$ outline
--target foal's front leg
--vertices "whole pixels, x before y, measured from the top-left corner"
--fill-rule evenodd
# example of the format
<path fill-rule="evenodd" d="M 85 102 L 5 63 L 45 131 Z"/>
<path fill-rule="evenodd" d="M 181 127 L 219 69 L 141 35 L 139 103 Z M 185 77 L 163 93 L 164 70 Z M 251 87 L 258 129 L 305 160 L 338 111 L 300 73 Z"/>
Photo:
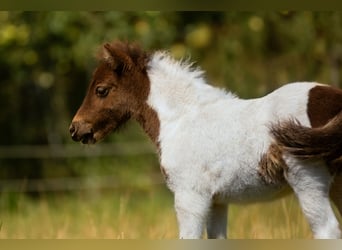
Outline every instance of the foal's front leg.
<path fill-rule="evenodd" d="M 175 193 L 175 207 L 178 221 L 179 229 L 179 238 L 184 239 L 200 239 L 202 236 L 205 222 L 207 218 L 211 202 L 211 199 L 192 191 L 188 192 L 183 190 Z"/>

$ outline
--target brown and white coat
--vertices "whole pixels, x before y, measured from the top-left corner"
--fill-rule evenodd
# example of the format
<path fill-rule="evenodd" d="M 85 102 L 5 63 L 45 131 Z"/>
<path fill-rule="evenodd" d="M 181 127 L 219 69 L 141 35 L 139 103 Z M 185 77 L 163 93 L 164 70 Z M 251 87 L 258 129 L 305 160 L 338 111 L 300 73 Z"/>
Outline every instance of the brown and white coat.
<path fill-rule="evenodd" d="M 98 67 L 95 71 L 87 94 L 70 127 L 70 132 L 74 140 L 86 143 L 95 143 L 131 118 L 137 120 L 155 144 L 159 152 L 161 168 L 168 186 L 174 193 L 180 238 L 201 238 L 206 222 L 208 238 L 226 238 L 227 218 L 227 204 L 237 202 L 250 202 L 277 197 L 290 187 L 296 194 L 316 238 L 337 238 L 341 236 L 338 222 L 329 202 L 330 195 L 341 213 L 342 211 L 342 182 L 340 173 L 341 169 L 342 143 L 342 91 L 325 85 L 306 82 L 288 84 L 261 98 L 244 100 L 230 93 L 207 84 L 200 70 L 194 69 L 188 63 L 176 61 L 167 53 L 161 51 L 148 54 L 133 44 L 115 42 L 103 46 Z"/>

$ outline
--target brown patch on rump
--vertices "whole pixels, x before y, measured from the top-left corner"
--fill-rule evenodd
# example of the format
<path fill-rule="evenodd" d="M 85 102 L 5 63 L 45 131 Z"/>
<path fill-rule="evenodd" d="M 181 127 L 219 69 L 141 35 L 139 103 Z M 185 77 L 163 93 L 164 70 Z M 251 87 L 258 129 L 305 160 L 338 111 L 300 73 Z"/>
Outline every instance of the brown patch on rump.
<path fill-rule="evenodd" d="M 307 106 L 307 111 L 310 122 L 312 127 L 317 127 L 325 125 L 325 124 L 339 113 L 341 112 L 342 108 L 342 90 L 334 87 L 326 86 L 317 86 L 312 88 L 309 92 L 309 98 Z"/>
<path fill-rule="evenodd" d="M 285 179 L 284 175 L 287 170 L 287 166 L 282 157 L 282 147 L 275 143 L 271 144 L 267 152 L 268 153 L 263 154 L 259 162 L 259 167 L 258 172 L 259 174 L 266 183 L 270 184 L 274 184 L 283 182 Z"/>

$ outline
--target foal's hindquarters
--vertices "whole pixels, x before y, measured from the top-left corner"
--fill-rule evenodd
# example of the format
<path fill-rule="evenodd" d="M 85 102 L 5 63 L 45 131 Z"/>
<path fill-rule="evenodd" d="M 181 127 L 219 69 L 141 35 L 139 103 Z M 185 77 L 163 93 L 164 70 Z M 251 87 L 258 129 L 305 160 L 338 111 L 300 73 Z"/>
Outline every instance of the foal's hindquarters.
<path fill-rule="evenodd" d="M 206 224 L 208 238 L 227 238 L 227 222 L 228 204 L 236 202 L 254 202 L 271 199 L 277 197 L 290 187 L 294 192 L 305 216 L 310 225 L 314 238 L 325 239 L 335 239 L 341 237 L 339 225 L 330 202 L 330 196 L 340 213 L 342 212 L 342 175 L 338 175 L 338 172 L 332 174 L 324 161 L 319 159 L 300 159 L 292 155 L 284 154 L 283 157 L 288 169 L 284 174 L 284 178 L 281 182 L 274 184 L 265 183 L 255 172 L 251 171 L 237 172 L 240 174 L 232 178 L 228 185 L 224 185 L 225 189 L 218 190 L 217 194 L 212 196 L 206 193 L 201 189 L 201 185 L 197 185 L 197 190 L 202 190 L 202 192 L 196 192 L 196 190 L 175 189 L 175 204 L 180 232 L 180 238 L 201 238 L 203 231 L 203 226 Z M 215 184 L 220 184 L 218 179 Z M 196 175 L 196 173 L 187 173 L 189 174 Z M 188 184 L 192 181 L 188 179 Z"/>
<path fill-rule="evenodd" d="M 314 238 L 319 239 L 337 239 L 341 237 L 340 225 L 332 208 L 330 200 L 334 203 L 341 216 L 342 212 L 342 175 L 331 175 L 328 170 L 323 161 L 306 161 L 300 160 L 292 156 L 286 156 L 285 160 L 288 165 L 289 170 L 286 174 L 286 180 L 298 199 L 299 203 L 306 218 L 310 225 Z M 223 203 L 212 203 L 207 220 L 207 234 L 208 238 L 226 238 L 227 218 L 227 204 Z"/>

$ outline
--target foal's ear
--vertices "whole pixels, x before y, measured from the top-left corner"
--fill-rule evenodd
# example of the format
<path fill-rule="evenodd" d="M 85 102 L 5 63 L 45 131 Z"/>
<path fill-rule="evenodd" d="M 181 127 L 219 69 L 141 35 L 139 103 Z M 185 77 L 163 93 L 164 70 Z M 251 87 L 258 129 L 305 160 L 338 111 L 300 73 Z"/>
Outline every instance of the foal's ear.
<path fill-rule="evenodd" d="M 103 52 L 102 56 L 105 61 L 114 69 L 112 70 L 118 71 L 121 73 L 124 71 L 130 70 L 133 66 L 133 62 L 129 55 L 122 49 L 113 47 L 111 44 L 107 43 L 103 45 Z"/>

